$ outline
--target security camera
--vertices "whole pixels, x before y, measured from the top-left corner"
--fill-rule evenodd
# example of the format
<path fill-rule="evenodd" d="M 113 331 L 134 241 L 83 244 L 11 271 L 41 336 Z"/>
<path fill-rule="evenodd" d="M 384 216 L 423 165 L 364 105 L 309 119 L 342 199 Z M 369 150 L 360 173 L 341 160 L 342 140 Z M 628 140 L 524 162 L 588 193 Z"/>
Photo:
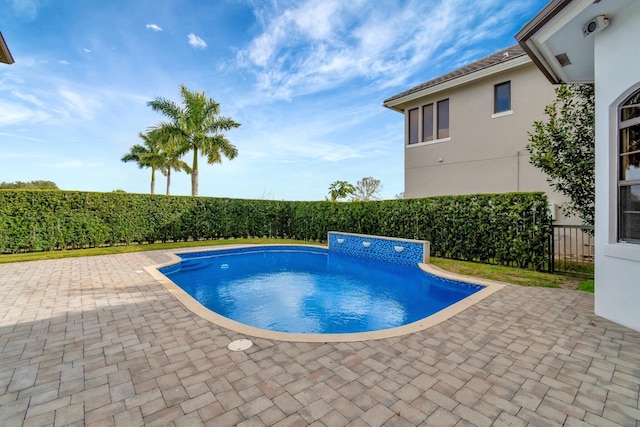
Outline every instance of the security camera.
<path fill-rule="evenodd" d="M 595 33 L 600 31 L 605 28 L 609 25 L 609 20 L 605 15 L 600 15 L 593 18 L 585 24 L 583 25 L 582 30 L 583 35 L 585 38 Z"/>

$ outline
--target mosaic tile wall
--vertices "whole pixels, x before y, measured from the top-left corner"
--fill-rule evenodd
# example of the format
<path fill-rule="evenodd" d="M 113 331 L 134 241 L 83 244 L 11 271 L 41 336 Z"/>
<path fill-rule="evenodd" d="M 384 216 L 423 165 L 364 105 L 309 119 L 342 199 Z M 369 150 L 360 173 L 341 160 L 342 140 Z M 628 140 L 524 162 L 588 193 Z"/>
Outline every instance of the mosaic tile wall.
<path fill-rule="evenodd" d="M 328 242 L 330 251 L 371 259 L 375 259 L 407 265 L 414 265 L 425 262 L 425 258 L 428 258 L 428 254 L 425 255 L 425 245 L 428 249 L 428 243 L 423 241 L 411 241 L 397 240 L 375 236 L 357 235 L 334 232 L 329 232 Z"/>

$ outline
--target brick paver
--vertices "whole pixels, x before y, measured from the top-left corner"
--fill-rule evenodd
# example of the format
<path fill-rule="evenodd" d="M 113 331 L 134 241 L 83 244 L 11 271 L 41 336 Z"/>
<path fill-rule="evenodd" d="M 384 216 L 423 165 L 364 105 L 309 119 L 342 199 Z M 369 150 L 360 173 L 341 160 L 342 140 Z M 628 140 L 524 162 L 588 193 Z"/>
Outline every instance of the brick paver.
<path fill-rule="evenodd" d="M 454 317 L 429 329 L 402 337 L 354 343 L 294 343 L 247 337 L 217 326 L 191 313 L 142 268 L 169 259 L 162 252 L 143 253 L 0 265 L 0 419 L 3 426 L 41 425 L 205 425 L 358 426 L 407 425 L 613 425 L 640 426 L 640 334 L 593 315 L 593 295 L 576 291 L 508 286 Z M 255 345 L 245 352 L 230 352 L 227 343 L 239 338 L 251 338 Z"/>

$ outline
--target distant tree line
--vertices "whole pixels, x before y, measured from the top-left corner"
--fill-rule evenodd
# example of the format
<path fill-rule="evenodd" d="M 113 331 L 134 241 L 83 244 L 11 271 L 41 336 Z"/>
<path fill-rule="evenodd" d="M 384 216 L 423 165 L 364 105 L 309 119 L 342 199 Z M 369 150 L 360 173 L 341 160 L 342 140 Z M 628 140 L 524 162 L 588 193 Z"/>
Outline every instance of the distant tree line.
<path fill-rule="evenodd" d="M 4 182 L 0 183 L 0 189 L 27 189 L 32 190 L 36 189 L 41 190 L 59 190 L 58 186 L 54 182 L 50 181 L 42 180 L 33 180 L 35 181 L 24 182 L 20 181 L 12 182 Z"/>

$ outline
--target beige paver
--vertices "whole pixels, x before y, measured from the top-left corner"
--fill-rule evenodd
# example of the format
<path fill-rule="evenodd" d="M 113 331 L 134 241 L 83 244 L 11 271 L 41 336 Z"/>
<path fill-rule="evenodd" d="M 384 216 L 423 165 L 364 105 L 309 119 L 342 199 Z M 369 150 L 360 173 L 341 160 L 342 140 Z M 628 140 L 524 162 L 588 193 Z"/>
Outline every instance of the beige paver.
<path fill-rule="evenodd" d="M 372 341 L 333 343 L 289 342 L 246 336 L 216 325 L 190 311 L 143 268 L 169 260 L 163 252 L 131 254 L 0 265 L 0 418 L 6 426 L 33 425 L 283 425 L 461 425 L 640 425 L 640 334 L 593 315 L 593 295 L 576 291 L 507 286 L 443 322 L 411 334 Z M 237 338 L 251 338 L 255 345 L 245 352 L 230 352 L 225 346 Z"/>

